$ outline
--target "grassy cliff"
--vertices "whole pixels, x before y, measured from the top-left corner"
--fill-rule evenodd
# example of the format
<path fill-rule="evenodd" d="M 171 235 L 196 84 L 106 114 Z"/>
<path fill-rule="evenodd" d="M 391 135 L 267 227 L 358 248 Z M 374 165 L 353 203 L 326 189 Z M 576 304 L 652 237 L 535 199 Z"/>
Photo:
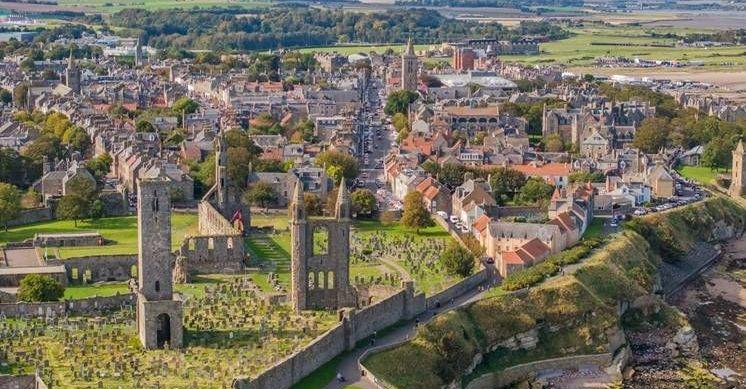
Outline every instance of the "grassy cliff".
<path fill-rule="evenodd" d="M 531 361 L 562 356 L 609 352 L 607 333 L 621 327 L 617 309 L 620 302 L 632 302 L 638 297 L 652 293 L 656 287 L 657 272 L 663 256 L 675 251 L 685 252 L 699 237 L 710 237 L 716 225 L 729 225 L 741 230 L 746 220 L 746 210 L 725 199 L 714 200 L 635 221 L 630 229 L 619 234 L 588 257 L 574 273 L 550 279 L 525 293 L 501 295 L 480 300 L 460 309 L 441 315 L 420 329 L 412 340 L 395 348 L 371 356 L 363 363 L 375 375 L 400 388 L 428 388 L 439 387 L 460 379 L 467 373 L 475 360 L 484 359 L 463 381 L 467 381 L 484 373 Z M 526 340 L 526 336 L 538 341 L 535 348 L 511 344 L 517 338 Z"/>

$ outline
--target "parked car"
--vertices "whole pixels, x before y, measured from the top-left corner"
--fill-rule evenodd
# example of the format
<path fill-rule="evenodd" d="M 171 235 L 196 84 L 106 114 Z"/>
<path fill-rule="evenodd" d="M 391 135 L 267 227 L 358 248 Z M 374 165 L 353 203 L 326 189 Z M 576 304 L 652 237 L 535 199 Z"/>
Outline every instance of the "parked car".
<path fill-rule="evenodd" d="M 450 222 L 455 224 L 455 223 L 459 222 L 459 218 L 455 215 L 451 215 L 449 218 Z"/>
<path fill-rule="evenodd" d="M 441 218 L 446 219 L 448 218 L 448 214 L 446 212 L 442 211 L 438 211 L 435 213 L 441 217 Z"/>

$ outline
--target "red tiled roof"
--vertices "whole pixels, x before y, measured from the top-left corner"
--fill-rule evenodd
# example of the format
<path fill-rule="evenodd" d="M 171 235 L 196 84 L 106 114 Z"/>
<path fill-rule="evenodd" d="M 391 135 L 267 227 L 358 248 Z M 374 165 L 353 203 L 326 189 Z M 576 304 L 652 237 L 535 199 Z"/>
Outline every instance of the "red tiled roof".
<path fill-rule="evenodd" d="M 528 176 L 542 177 L 559 176 L 569 176 L 571 168 L 569 164 L 563 163 L 547 163 L 547 164 L 539 166 L 527 164 L 523 165 L 512 165 L 511 168 L 521 172 Z"/>
<path fill-rule="evenodd" d="M 483 231 L 488 227 L 491 220 L 490 217 L 485 214 L 483 214 L 478 218 L 474 221 L 473 225 L 474 229 L 481 233 Z"/>
<path fill-rule="evenodd" d="M 549 247 L 537 238 L 535 238 L 522 245 L 518 252 L 524 251 L 534 260 L 540 257 L 549 253 L 550 249 Z"/>

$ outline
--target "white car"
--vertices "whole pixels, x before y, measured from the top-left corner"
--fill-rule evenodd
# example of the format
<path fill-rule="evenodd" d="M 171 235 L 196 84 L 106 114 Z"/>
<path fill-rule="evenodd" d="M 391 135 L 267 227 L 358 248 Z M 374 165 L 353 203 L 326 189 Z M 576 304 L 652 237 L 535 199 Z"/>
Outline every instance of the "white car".
<path fill-rule="evenodd" d="M 450 222 L 455 224 L 455 223 L 459 222 L 459 218 L 455 215 L 451 215 L 449 219 L 450 221 L 452 221 Z"/>
<path fill-rule="evenodd" d="M 446 219 L 448 218 L 448 214 L 446 212 L 442 211 L 438 211 L 435 213 L 441 217 L 441 218 Z"/>

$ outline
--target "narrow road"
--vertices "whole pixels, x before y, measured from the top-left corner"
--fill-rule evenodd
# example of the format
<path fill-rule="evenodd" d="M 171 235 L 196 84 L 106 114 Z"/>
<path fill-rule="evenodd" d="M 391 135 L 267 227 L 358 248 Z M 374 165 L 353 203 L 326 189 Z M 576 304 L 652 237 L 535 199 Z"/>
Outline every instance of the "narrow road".
<path fill-rule="evenodd" d="M 414 322 L 410 322 L 405 325 L 398 328 L 384 336 L 379 337 L 375 343 L 359 347 L 348 354 L 340 363 L 338 370 L 345 378 L 345 382 L 338 382 L 336 378 L 325 387 L 327 389 L 338 389 L 343 388 L 349 385 L 354 385 L 362 388 L 371 389 L 378 387 L 366 377 L 362 377 L 358 365 L 358 359 L 367 351 L 371 349 L 383 347 L 403 342 L 411 338 L 416 332 L 416 327 Z M 479 289 L 481 288 L 474 288 L 454 300 L 453 304 L 445 304 L 437 309 L 427 310 L 421 314 L 416 318 L 420 324 L 426 323 L 433 319 L 436 315 L 468 304 L 483 298 L 485 294 L 490 288 Z"/>

